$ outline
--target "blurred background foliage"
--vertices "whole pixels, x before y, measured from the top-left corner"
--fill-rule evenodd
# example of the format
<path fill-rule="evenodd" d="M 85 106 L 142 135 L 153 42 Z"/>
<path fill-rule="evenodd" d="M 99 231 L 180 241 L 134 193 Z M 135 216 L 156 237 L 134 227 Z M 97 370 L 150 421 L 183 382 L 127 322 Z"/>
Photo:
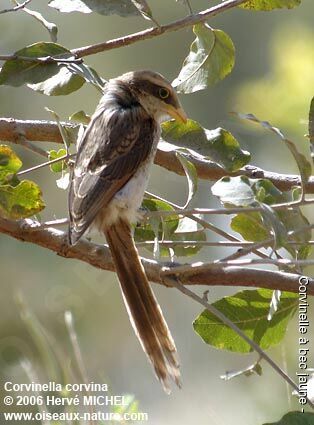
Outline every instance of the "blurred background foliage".
<path fill-rule="evenodd" d="M 227 370 L 244 368 L 255 360 L 255 355 L 240 356 L 206 347 L 193 331 L 191 323 L 200 310 L 199 306 L 172 290 L 154 287 L 155 291 L 176 341 L 182 364 L 183 388 L 168 396 L 163 393 L 131 329 L 114 274 L 102 272 L 77 261 L 62 259 L 36 246 L 20 243 L 1 234 L 0 365 L 1 381 L 27 382 L 28 378 L 20 363 L 21 358 L 28 356 L 44 382 L 48 379 L 38 351 L 20 316 L 20 308 L 16 302 L 17 293 L 22 292 L 29 308 L 68 355 L 71 351 L 64 322 L 64 310 L 72 310 L 88 375 L 91 381 L 107 383 L 115 394 L 132 393 L 140 401 L 141 411 L 148 412 L 150 425 L 169 424 L 259 424 L 277 419 L 290 407 L 298 408 L 297 402 L 290 397 L 290 389 L 266 366 L 262 377 L 241 378 L 226 382 L 218 378 Z M 189 116 L 208 128 L 224 127 L 235 135 L 243 148 L 252 152 L 252 163 L 276 172 L 296 172 L 295 165 L 279 139 L 251 124 L 241 122 L 229 115 L 230 111 L 251 112 L 279 127 L 307 153 L 308 147 L 304 135 L 307 131 L 307 113 L 314 89 L 313 56 L 313 24 L 314 2 L 303 0 L 300 7 L 290 10 L 280 10 L 267 13 L 233 10 L 210 20 L 210 25 L 224 30 L 232 39 L 236 48 L 236 66 L 230 76 L 209 90 L 180 97 Z M 86 58 L 86 63 L 94 67 L 106 79 L 130 70 L 147 68 L 159 71 L 171 80 L 177 76 L 194 37 L 191 29 L 185 29 L 123 48 L 106 52 Z M 122 18 L 115 16 L 107 17 L 95 14 L 60 14 L 41 0 L 33 0 L 29 6 L 59 26 L 58 42 L 68 48 L 80 47 L 134 32 L 151 25 L 140 17 Z M 22 119 L 51 119 L 43 107 L 54 109 L 64 120 L 78 109 L 92 114 L 100 95 L 92 86 L 85 85 L 81 90 L 65 97 L 45 97 L 25 87 L 17 88 L 0 86 L 0 116 Z M 10 53 L 39 40 L 49 40 L 48 33 L 28 15 L 20 12 L 0 15 L 0 53 Z M 66 216 L 66 193 L 57 189 L 53 175 L 47 170 L 40 170 L 30 177 L 42 187 L 47 207 L 42 216 L 44 220 Z M 155 166 L 148 190 L 183 205 L 186 197 L 186 180 Z M 289 326 L 288 334 L 282 346 L 269 353 L 294 376 L 297 363 L 297 324 L 295 319 Z M 157 22 L 166 23 L 185 15 L 187 10 L 183 3 L 166 0 L 151 1 L 150 5 Z M 195 207 L 219 206 L 210 195 L 210 183 L 202 181 L 195 199 Z M 209 301 L 234 293 L 234 289 L 212 288 L 209 293 Z M 211 260 L 222 254 L 222 249 L 202 249 L 197 258 Z M 39 159 L 29 153 L 16 148 L 23 159 L 25 167 L 35 165 Z M 209 1 L 191 0 L 194 11 L 210 7 Z M 228 224 L 230 220 L 218 218 L 216 222 L 221 225 Z M 10 7 L 10 1 L 1 1 L 0 8 Z M 308 210 L 309 220 L 313 222 L 313 212 Z"/>

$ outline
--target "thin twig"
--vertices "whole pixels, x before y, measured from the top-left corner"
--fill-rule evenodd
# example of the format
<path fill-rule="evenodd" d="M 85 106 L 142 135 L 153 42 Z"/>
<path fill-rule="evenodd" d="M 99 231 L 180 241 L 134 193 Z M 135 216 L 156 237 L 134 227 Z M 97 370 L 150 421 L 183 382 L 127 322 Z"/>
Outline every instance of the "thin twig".
<path fill-rule="evenodd" d="M 232 241 L 209 241 L 187 240 L 182 241 L 170 240 L 159 240 L 158 243 L 165 246 L 198 246 L 203 247 L 201 246 L 207 247 L 205 246 L 212 247 L 238 247 L 247 246 L 251 248 L 251 249 L 256 247 L 256 243 L 247 241 L 234 242 Z M 156 243 L 153 241 L 145 241 L 143 242 L 136 242 L 136 245 L 140 247 L 150 246 Z M 298 242 L 291 241 L 286 243 L 293 246 L 305 245 L 305 242 Z M 314 239 L 306 242 L 306 245 L 314 245 Z M 44 226 L 40 228 L 53 227 L 51 226 L 45 225 L 48 223 L 43 223 Z M 61 225 L 66 224 L 66 222 L 62 223 L 57 222 L 56 225 Z M 266 240 L 262 243 L 266 246 L 268 241 Z"/>
<path fill-rule="evenodd" d="M 22 9 L 33 0 L 25 0 L 24 2 L 18 5 L 13 8 L 5 9 L 0 11 L 0 14 L 8 13 L 13 12 L 15 12 Z"/>
<path fill-rule="evenodd" d="M 17 173 L 16 175 L 19 176 L 35 171 L 53 164 L 62 161 L 66 161 L 71 158 L 76 156 L 76 154 L 70 154 L 51 160 L 35 166 L 29 168 L 25 170 L 23 170 Z"/>
<path fill-rule="evenodd" d="M 245 3 L 248 0 L 228 0 L 217 5 L 193 15 L 190 15 L 184 18 L 168 24 L 158 27 L 154 27 L 135 33 L 115 39 L 88 46 L 72 49 L 71 52 L 77 57 L 83 57 L 101 52 L 118 48 L 133 44 L 139 41 L 146 40 L 170 32 L 176 31 L 186 27 L 188 27 L 204 21 L 221 13 Z"/>
<path fill-rule="evenodd" d="M 191 15 L 193 14 L 193 10 L 192 8 L 189 0 L 183 0 L 185 4 L 186 4 L 190 14 Z"/>
<path fill-rule="evenodd" d="M 212 231 L 216 233 L 222 237 L 231 241 L 237 242 L 241 242 L 241 240 L 219 228 L 211 223 L 208 222 L 201 218 L 196 215 L 190 214 L 192 215 L 186 215 L 186 216 L 199 224 L 204 228 Z M 168 203 L 170 205 L 178 210 L 184 211 L 182 210 L 184 209 L 176 204 L 175 204 L 156 195 L 149 192 L 146 192 L 148 195 Z M 254 254 L 262 258 L 268 258 L 268 256 L 261 252 L 257 250 L 253 250 Z"/>
<path fill-rule="evenodd" d="M 295 382 L 268 356 L 265 351 L 261 349 L 259 345 L 252 340 L 237 326 L 228 318 L 211 304 L 208 303 L 205 299 L 200 297 L 182 284 L 173 279 L 167 278 L 166 283 L 170 286 L 174 287 L 182 293 L 200 304 L 207 310 L 214 315 L 226 325 L 239 335 L 242 339 L 248 343 L 252 349 L 256 351 L 282 378 L 299 394 L 299 388 Z M 308 404 L 314 409 L 314 404 L 307 397 Z"/>
<path fill-rule="evenodd" d="M 183 215 L 191 215 L 195 214 L 204 215 L 230 215 L 242 213 L 260 212 L 264 211 L 262 207 L 230 207 L 226 208 L 202 208 L 184 209 L 184 210 L 180 208 L 169 211 L 161 211 L 163 210 L 155 211 L 148 211 L 144 214 L 150 217 L 157 216 L 170 216 L 174 214 Z M 276 204 L 271 205 L 271 208 L 277 210 L 293 208 L 296 208 L 303 205 L 309 205 L 314 203 L 314 198 L 312 198 L 307 200 L 305 199 L 298 201 Z"/>
<path fill-rule="evenodd" d="M 71 62 L 77 62 L 82 57 L 113 49 L 123 47 L 137 42 L 155 37 L 170 32 L 176 31 L 186 27 L 188 27 L 204 21 L 221 13 L 245 3 L 248 0 L 228 0 L 226 1 L 196 14 L 190 15 L 184 18 L 165 25 L 153 27 L 145 30 L 115 39 L 100 43 L 71 50 L 71 52 L 75 57 Z M 50 57 L 44 58 L 23 58 L 24 60 L 47 62 L 62 62 L 58 58 Z M 15 55 L 0 55 L 0 60 L 21 59 Z M 64 62 L 70 62 L 69 60 L 61 60 Z"/>

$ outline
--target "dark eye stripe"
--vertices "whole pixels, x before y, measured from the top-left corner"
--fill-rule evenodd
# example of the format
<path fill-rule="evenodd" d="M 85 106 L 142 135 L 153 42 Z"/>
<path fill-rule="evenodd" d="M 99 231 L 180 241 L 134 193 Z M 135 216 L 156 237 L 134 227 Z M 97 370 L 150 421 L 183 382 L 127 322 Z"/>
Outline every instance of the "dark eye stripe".
<path fill-rule="evenodd" d="M 160 99 L 165 102 L 165 103 L 170 104 L 175 107 L 178 107 L 177 102 L 172 95 L 170 90 L 163 86 L 154 83 L 147 80 L 139 80 L 135 81 L 135 86 L 142 91 L 154 96 L 160 100 Z M 167 98 L 161 98 L 160 93 L 161 88 L 163 90 L 168 90 L 169 94 Z"/>

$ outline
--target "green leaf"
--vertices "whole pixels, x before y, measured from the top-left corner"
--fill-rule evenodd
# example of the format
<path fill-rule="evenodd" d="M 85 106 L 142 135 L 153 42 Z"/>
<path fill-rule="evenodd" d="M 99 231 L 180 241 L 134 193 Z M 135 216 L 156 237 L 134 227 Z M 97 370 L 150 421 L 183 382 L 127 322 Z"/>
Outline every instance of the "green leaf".
<path fill-rule="evenodd" d="M 215 30 L 206 25 L 201 23 L 194 26 L 193 30 L 196 36 L 195 41 L 191 44 L 190 53 L 185 59 L 181 70 L 178 77 L 173 81 L 172 85 L 176 88 L 178 92 L 185 93 L 191 93 L 205 89 L 215 84 L 224 78 L 232 71 L 235 60 L 235 49 L 232 41 L 226 33 L 220 30 Z"/>
<path fill-rule="evenodd" d="M 309 113 L 309 127 L 308 125 L 309 131 L 310 149 L 312 160 L 314 164 L 314 96 L 311 101 L 311 103 Z"/>
<path fill-rule="evenodd" d="M 85 82 L 85 79 L 78 75 L 72 72 L 65 66 L 61 66 L 56 74 L 42 82 L 35 84 L 28 84 L 28 87 L 43 94 L 50 96 L 54 96 L 67 95 L 81 88 Z"/>
<path fill-rule="evenodd" d="M 38 185 L 32 181 L 24 180 L 14 187 L 9 185 L 0 185 L 0 215 L 12 219 L 19 219 L 28 217 L 40 212 L 40 211 L 44 209 L 45 205 L 41 197 L 41 191 Z"/>
<path fill-rule="evenodd" d="M 256 206 L 260 205 L 263 209 L 262 213 L 257 212 L 237 214 L 231 221 L 231 228 L 241 234 L 244 239 L 250 241 L 258 242 L 270 238 L 270 230 L 273 230 L 276 238 L 276 245 L 283 246 L 293 255 L 301 249 L 304 256 L 307 251 L 304 246 L 300 246 L 295 250 L 291 245 L 287 244 L 287 233 L 294 231 L 299 231 L 292 239 L 305 244 L 311 239 L 311 230 L 307 228 L 300 232 L 299 230 L 308 227 L 309 223 L 307 219 L 303 214 L 300 208 L 289 209 L 287 208 L 274 211 L 267 209 L 267 205 L 279 204 L 287 202 L 291 202 L 299 198 L 300 188 L 294 189 L 289 191 L 283 192 L 276 188 L 272 182 L 266 179 L 250 179 L 245 176 L 238 176 L 234 177 L 224 177 L 217 182 L 212 187 L 212 193 L 220 198 L 221 202 L 229 206 Z"/>
<path fill-rule="evenodd" d="M 148 223 L 141 225 L 141 227 L 136 227 L 135 232 L 135 236 L 141 241 L 149 240 L 153 240 L 155 235 L 152 226 L 151 221 L 157 220 L 159 224 L 159 236 L 160 240 L 166 233 L 167 237 L 173 234 L 177 228 L 179 223 L 179 218 L 176 213 L 162 217 L 152 217 L 148 219 Z M 142 208 L 147 211 L 172 211 L 175 209 L 166 202 L 160 200 L 154 199 L 144 199 L 142 203 Z"/>
<path fill-rule="evenodd" d="M 258 212 L 254 212 L 250 213 L 241 213 L 232 218 L 231 223 L 231 229 L 238 233 L 242 236 L 244 240 L 248 241 L 257 242 L 261 242 L 270 238 L 270 231 L 266 228 L 261 216 Z"/>
<path fill-rule="evenodd" d="M 236 171 L 245 165 L 250 161 L 250 155 L 247 151 L 243 151 L 237 141 L 230 132 L 222 128 L 218 128 L 214 130 L 209 130 L 202 127 L 198 122 L 189 119 L 185 124 L 173 120 L 162 123 L 162 139 L 167 142 L 172 143 L 180 147 L 184 147 L 194 151 L 205 159 L 213 161 L 217 163 L 227 171 L 231 172 Z"/>
<path fill-rule="evenodd" d="M 298 308 L 298 295 L 284 291 L 281 296 L 281 302 L 271 321 L 267 319 L 273 290 L 260 289 L 258 290 L 248 290 L 242 291 L 232 296 L 226 297 L 212 304 L 218 309 L 243 331 L 250 338 L 258 344 L 264 350 L 274 346 L 281 342 L 285 334 L 288 323 Z M 248 353 L 252 351 L 250 345 L 246 342 L 237 334 L 208 311 L 204 310 L 194 321 L 193 326 L 196 333 L 207 343 L 217 348 L 242 353 Z"/>
<path fill-rule="evenodd" d="M 88 125 L 91 119 L 91 116 L 86 114 L 83 110 L 81 110 L 72 114 L 69 118 L 69 120 L 77 122 L 83 124 Z"/>
<path fill-rule="evenodd" d="M 195 230 L 197 231 L 183 232 L 176 232 L 171 236 L 171 240 L 175 242 L 178 241 L 194 241 L 199 242 L 206 241 L 206 232 L 203 230 Z M 181 244 L 172 246 L 173 252 L 177 257 L 183 257 L 195 255 L 204 247 L 200 244 L 187 243 L 183 245 Z"/>
<path fill-rule="evenodd" d="M 314 413 L 306 412 L 302 412 L 296 411 L 294 412 L 290 412 L 283 416 L 279 421 L 265 424 L 262 425 L 314 425 Z"/>
<path fill-rule="evenodd" d="M 26 84 L 37 84 L 59 73 L 59 67 L 57 63 L 43 63 L 22 59 L 23 58 L 40 58 L 53 57 L 61 59 L 69 58 L 73 56 L 69 50 L 58 44 L 50 42 L 38 42 L 22 49 L 14 53 L 17 59 L 11 59 L 5 62 L 0 72 L 0 85 L 4 84 L 16 87 Z"/>
<path fill-rule="evenodd" d="M 182 149 L 180 150 L 176 150 L 176 156 L 180 162 L 185 172 L 188 182 L 188 197 L 186 203 L 184 207 L 186 209 L 190 204 L 194 196 L 197 191 L 198 183 L 198 177 L 197 173 L 196 168 L 193 163 L 188 160 L 184 155 L 185 152 L 186 154 L 186 150 Z"/>
<path fill-rule="evenodd" d="M 301 0 L 249 0 L 242 5 L 238 6 L 245 9 L 251 9 L 259 11 L 270 11 L 274 9 L 282 8 L 286 8 L 290 9 L 300 5 L 301 4 Z"/>
<path fill-rule="evenodd" d="M 134 6 L 130 0 L 49 0 L 49 6 L 56 9 L 61 12 L 67 13 L 74 12 L 89 13 L 96 12 L 100 14 L 107 15 L 117 14 L 124 17 L 132 15 L 139 15 L 138 9 Z"/>
<path fill-rule="evenodd" d="M 22 162 L 19 158 L 9 146 L 4 145 L 0 145 L 0 182 L 6 181 L 6 177 L 16 173 L 21 167 L 22 166 Z"/>
<path fill-rule="evenodd" d="M 48 153 L 48 157 L 49 161 L 57 159 L 62 157 L 66 155 L 66 150 L 63 148 L 62 148 L 57 151 L 55 150 L 50 150 Z M 50 166 L 51 171 L 55 172 L 56 173 L 64 171 L 67 167 L 64 161 L 60 161 L 52 164 Z"/>

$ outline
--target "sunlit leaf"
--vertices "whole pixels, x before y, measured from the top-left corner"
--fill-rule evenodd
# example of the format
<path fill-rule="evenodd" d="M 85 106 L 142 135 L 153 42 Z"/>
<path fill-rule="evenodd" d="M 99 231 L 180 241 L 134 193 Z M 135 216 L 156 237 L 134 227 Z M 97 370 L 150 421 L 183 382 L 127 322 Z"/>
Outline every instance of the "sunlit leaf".
<path fill-rule="evenodd" d="M 272 290 L 261 289 L 257 290 L 248 290 L 242 291 L 232 296 L 226 297 L 212 304 L 243 331 L 250 338 L 258 344 L 264 350 L 279 344 L 285 335 L 288 324 L 298 307 L 298 295 L 287 292 L 283 292 L 281 298 L 281 302 L 278 309 L 273 315 L 272 320 L 268 321 L 269 306 L 272 296 Z M 199 336 L 207 343 L 217 348 L 242 353 L 248 353 L 252 351 L 251 346 L 230 328 L 224 324 L 212 314 L 209 311 L 205 310 L 196 318 L 193 324 L 194 329 Z M 241 285 L 240 280 L 237 284 Z"/>
<path fill-rule="evenodd" d="M 9 146 L 4 145 L 0 145 L 0 182 L 6 181 L 6 177 L 17 172 L 21 167 L 22 166 L 22 162 L 19 158 Z"/>
<path fill-rule="evenodd" d="M 0 215 L 12 219 L 19 219 L 31 216 L 43 210 L 45 206 L 41 196 L 41 191 L 38 185 L 32 181 L 24 180 L 14 187 L 10 185 L 0 185 Z"/>
<path fill-rule="evenodd" d="M 251 9 L 261 11 L 270 11 L 274 9 L 283 8 L 285 8 L 290 9 L 300 5 L 301 4 L 301 0 L 248 0 L 243 4 L 238 7 L 240 7 L 246 9 Z"/>
<path fill-rule="evenodd" d="M 139 13 L 138 9 L 136 8 L 130 0 L 49 0 L 49 6 L 58 10 L 58 11 L 67 13 L 74 12 L 89 13 L 96 12 L 100 14 L 106 15 L 117 14 L 123 16 L 138 15 Z"/>
<path fill-rule="evenodd" d="M 60 189 L 65 190 L 67 189 L 70 183 L 70 173 L 68 172 L 63 172 L 61 177 L 60 178 L 56 180 L 57 187 Z"/>
<path fill-rule="evenodd" d="M 222 128 L 218 128 L 213 130 L 209 130 L 204 128 L 197 122 L 189 119 L 185 124 L 173 120 L 162 123 L 162 139 L 177 146 L 190 149 L 202 156 L 202 159 L 214 161 L 227 171 L 232 172 L 238 170 L 250 161 L 250 154 L 246 151 L 242 150 L 238 142 L 230 132 Z"/>
<path fill-rule="evenodd" d="M 214 195 L 220 198 L 221 202 L 224 203 L 231 204 L 235 206 L 247 206 L 251 205 L 256 202 L 256 198 L 249 178 L 245 176 L 228 177 L 226 176 L 217 181 L 212 187 L 211 190 Z"/>
<path fill-rule="evenodd" d="M 190 47 L 190 54 L 186 57 L 179 75 L 172 83 L 178 92 L 187 93 L 191 93 L 205 89 L 213 85 L 227 76 L 231 71 L 234 65 L 235 57 L 235 49 L 232 41 L 226 33 L 220 30 L 214 30 L 207 25 L 202 23 L 194 26 L 193 30 L 196 36 L 195 40 Z"/>
<path fill-rule="evenodd" d="M 57 151 L 55 150 L 50 150 L 48 153 L 48 157 L 49 161 L 57 159 L 65 156 L 66 154 L 66 150 L 63 148 L 62 148 Z M 64 161 L 60 161 L 50 165 L 50 167 L 51 171 L 56 172 L 54 173 L 61 172 L 66 168 L 66 165 Z"/>

